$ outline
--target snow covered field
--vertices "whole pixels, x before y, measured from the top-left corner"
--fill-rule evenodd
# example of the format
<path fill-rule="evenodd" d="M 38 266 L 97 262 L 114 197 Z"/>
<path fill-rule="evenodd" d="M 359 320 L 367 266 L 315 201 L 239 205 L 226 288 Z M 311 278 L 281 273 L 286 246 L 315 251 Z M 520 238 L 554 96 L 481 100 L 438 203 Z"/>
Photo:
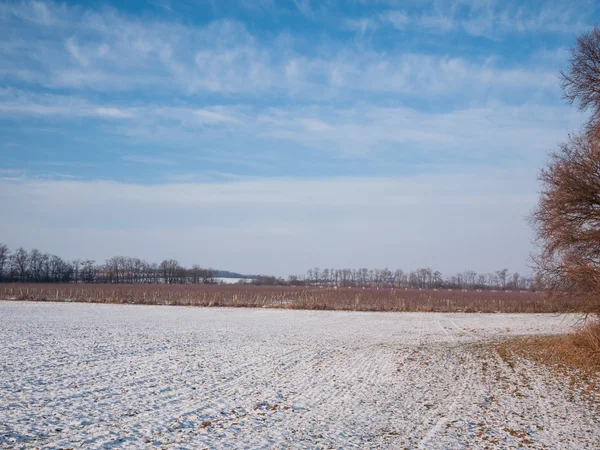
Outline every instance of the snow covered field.
<path fill-rule="evenodd" d="M 216 277 L 215 279 L 217 283 L 228 284 L 236 284 L 241 282 L 245 283 L 249 283 L 252 282 L 252 279 L 244 278 L 240 278 L 220 277 Z"/>
<path fill-rule="evenodd" d="M 519 360 L 513 368 L 490 350 L 489 341 L 506 336 L 567 331 L 575 319 L 546 315 L 399 313 L 370 313 L 252 309 L 225 309 L 88 304 L 8 302 L 0 302 L 0 448 L 140 448 L 158 446 L 181 448 L 503 448 L 522 445 L 532 448 L 598 448 L 600 437 L 597 402 L 569 386 L 570 382 L 528 362 Z"/>

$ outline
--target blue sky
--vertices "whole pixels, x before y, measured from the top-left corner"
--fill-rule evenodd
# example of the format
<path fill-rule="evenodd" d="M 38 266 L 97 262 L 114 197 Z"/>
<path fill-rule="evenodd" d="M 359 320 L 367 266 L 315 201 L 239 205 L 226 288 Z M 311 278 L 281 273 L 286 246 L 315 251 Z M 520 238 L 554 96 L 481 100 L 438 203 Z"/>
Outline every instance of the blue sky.
<path fill-rule="evenodd" d="M 447 273 L 469 269 L 488 271 L 504 267 L 525 272 L 532 236 L 524 217 L 535 203 L 538 187 L 535 177 L 549 150 L 582 124 L 586 115 L 562 102 L 557 71 L 566 67 L 573 38 L 598 22 L 600 7 L 594 1 L 274 1 L 276 0 L 115 2 L 0 2 L 0 199 L 10 213 L 0 221 L 0 240 L 11 246 L 37 247 L 71 257 L 102 259 L 119 254 L 158 260 L 165 257 L 231 270 L 285 274 L 313 267 L 435 267 Z"/>

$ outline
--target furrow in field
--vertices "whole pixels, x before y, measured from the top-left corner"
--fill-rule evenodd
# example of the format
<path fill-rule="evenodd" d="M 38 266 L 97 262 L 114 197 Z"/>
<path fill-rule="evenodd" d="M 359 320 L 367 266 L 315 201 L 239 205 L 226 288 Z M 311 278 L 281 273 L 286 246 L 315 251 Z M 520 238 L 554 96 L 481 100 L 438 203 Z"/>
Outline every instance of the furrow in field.
<path fill-rule="evenodd" d="M 474 444 L 492 449 L 523 445 L 529 448 L 592 448 L 600 437 L 599 425 L 583 394 L 523 361 L 507 363 L 490 352 L 490 340 L 501 336 L 566 330 L 568 324 L 553 316 L 414 313 L 374 313 L 121 306 L 112 305 L 0 303 L 0 329 L 4 335 L 0 350 L 0 447 L 75 448 L 352 448 L 465 448 Z"/>

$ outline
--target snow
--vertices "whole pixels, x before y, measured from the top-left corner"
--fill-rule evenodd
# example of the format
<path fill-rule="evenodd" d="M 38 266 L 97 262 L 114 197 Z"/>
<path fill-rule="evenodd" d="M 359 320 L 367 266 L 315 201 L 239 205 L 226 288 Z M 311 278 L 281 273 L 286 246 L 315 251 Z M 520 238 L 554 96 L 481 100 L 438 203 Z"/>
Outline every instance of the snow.
<path fill-rule="evenodd" d="M 511 335 L 567 332 L 576 319 L 570 316 L 487 314 L 385 313 L 279 310 L 18 302 L 5 301 L 0 304 L 0 448 L 150 448 L 156 446 L 193 449 L 198 448 L 498 448 L 523 445 L 533 448 L 596 448 L 600 439 L 597 400 L 570 386 L 568 380 L 521 359 L 512 368 L 490 349 L 489 342 Z"/>
<path fill-rule="evenodd" d="M 245 278 L 241 278 L 221 277 L 216 277 L 215 279 L 217 283 L 224 284 L 230 284 L 247 283 L 251 283 L 253 279 Z"/>

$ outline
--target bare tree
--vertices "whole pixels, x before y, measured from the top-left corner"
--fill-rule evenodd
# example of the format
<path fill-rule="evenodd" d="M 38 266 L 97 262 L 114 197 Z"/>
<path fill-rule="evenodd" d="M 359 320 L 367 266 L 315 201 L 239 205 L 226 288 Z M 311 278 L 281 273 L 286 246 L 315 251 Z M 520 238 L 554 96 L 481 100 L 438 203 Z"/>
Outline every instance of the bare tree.
<path fill-rule="evenodd" d="M 508 269 L 503 269 L 496 272 L 496 277 L 498 285 L 499 288 L 504 289 L 506 288 L 507 279 L 508 273 Z"/>
<path fill-rule="evenodd" d="M 592 109 L 592 115 L 583 133 L 570 136 L 568 141 L 559 146 L 559 150 L 551 154 L 550 161 L 540 174 L 542 190 L 538 205 L 531 215 L 531 221 L 536 231 L 541 250 L 534 260 L 537 271 L 537 282 L 551 295 L 586 300 L 585 311 L 600 313 L 600 28 L 595 28 L 579 37 L 571 53 L 569 70 L 561 73 L 564 96 L 570 104 L 577 103 L 580 110 Z"/>
<path fill-rule="evenodd" d="M 177 260 L 172 259 L 168 260 L 163 260 L 159 266 L 159 270 L 163 278 L 165 284 L 170 284 L 176 283 L 178 277 L 180 276 L 181 268 Z"/>
<path fill-rule="evenodd" d="M 592 109 L 593 115 L 588 125 L 588 129 L 592 129 L 599 124 L 600 116 L 600 30 L 596 25 L 594 29 L 578 38 L 575 46 L 571 51 L 570 66 L 567 72 L 561 70 L 562 86 L 565 98 L 570 104 L 577 103 L 580 110 Z"/>
<path fill-rule="evenodd" d="M 594 313 L 600 311 L 600 134 L 596 132 L 571 136 L 568 142 L 561 145 L 559 151 L 552 154 L 550 163 L 541 172 L 542 191 L 538 206 L 533 213 L 531 219 L 536 231 L 541 248 L 540 254 L 534 259 L 543 284 L 552 295 L 568 295 L 587 299 Z"/>
<path fill-rule="evenodd" d="M 463 278 L 465 285 L 465 287 L 467 287 L 472 289 L 475 285 L 477 275 L 475 271 L 469 270 L 468 270 L 463 273 Z"/>
<path fill-rule="evenodd" d="M 29 277 L 30 281 L 36 282 L 40 282 L 44 280 L 45 255 L 41 253 L 38 249 L 34 249 L 30 251 L 28 259 L 28 269 Z"/>
<path fill-rule="evenodd" d="M 98 281 L 98 276 L 99 268 L 95 265 L 95 261 L 91 260 L 86 260 L 82 262 L 81 273 L 81 280 L 85 283 L 92 283 Z"/>
<path fill-rule="evenodd" d="M 0 244 L 0 281 L 1 281 L 5 278 L 6 272 L 6 266 L 9 259 L 10 253 L 10 252 L 7 246 L 3 244 Z"/>
<path fill-rule="evenodd" d="M 200 275 L 201 273 L 202 282 L 205 284 L 213 284 L 216 282 L 215 277 L 215 271 L 212 269 L 201 269 Z"/>
<path fill-rule="evenodd" d="M 73 282 L 77 284 L 80 280 L 81 276 L 81 272 L 80 270 L 82 265 L 82 261 L 80 259 L 76 259 L 71 262 L 72 272 Z"/>
<path fill-rule="evenodd" d="M 12 277 L 17 280 L 22 282 L 27 281 L 28 270 L 28 252 L 23 248 L 21 247 L 11 254 L 10 262 Z"/>
<path fill-rule="evenodd" d="M 212 284 L 216 283 L 215 270 L 195 265 L 188 269 L 181 266 L 175 259 L 165 260 L 159 265 L 155 263 L 148 263 L 138 258 L 116 256 L 109 259 L 102 265 L 96 265 L 95 261 L 78 259 L 68 262 L 57 256 L 34 249 L 28 252 L 23 247 L 11 253 L 5 245 L 0 244 L 0 281 L 7 282 L 82 283 L 135 283 L 163 283 L 172 284 L 177 283 Z M 419 268 L 409 273 L 401 270 L 359 268 L 355 269 L 314 268 L 309 270 L 305 277 L 291 275 L 287 281 L 280 277 L 266 276 L 257 277 L 253 284 L 310 286 L 315 284 L 330 287 L 345 287 L 364 288 L 368 287 L 438 288 L 454 288 L 459 287 L 471 289 L 484 286 L 488 276 L 469 271 L 445 279 L 441 273 L 430 268 Z M 530 289 L 534 282 L 529 278 L 514 274 L 511 279 L 504 282 L 507 288 L 515 289 L 519 286 Z M 499 278 L 489 274 L 490 280 L 489 285 L 495 284 Z M 500 272 L 506 274 L 506 270 Z"/>
<path fill-rule="evenodd" d="M 433 274 L 433 286 L 437 288 L 437 287 L 441 287 L 443 284 L 443 280 L 442 273 L 438 271 L 435 271 Z"/>
<path fill-rule="evenodd" d="M 148 267 L 149 276 L 148 277 L 148 282 L 151 283 L 159 283 L 160 281 L 160 274 L 159 267 L 157 263 L 150 263 Z"/>
<path fill-rule="evenodd" d="M 121 282 L 122 274 L 122 257 L 115 256 L 106 261 L 103 268 L 104 275 L 109 283 L 117 283 Z"/>

